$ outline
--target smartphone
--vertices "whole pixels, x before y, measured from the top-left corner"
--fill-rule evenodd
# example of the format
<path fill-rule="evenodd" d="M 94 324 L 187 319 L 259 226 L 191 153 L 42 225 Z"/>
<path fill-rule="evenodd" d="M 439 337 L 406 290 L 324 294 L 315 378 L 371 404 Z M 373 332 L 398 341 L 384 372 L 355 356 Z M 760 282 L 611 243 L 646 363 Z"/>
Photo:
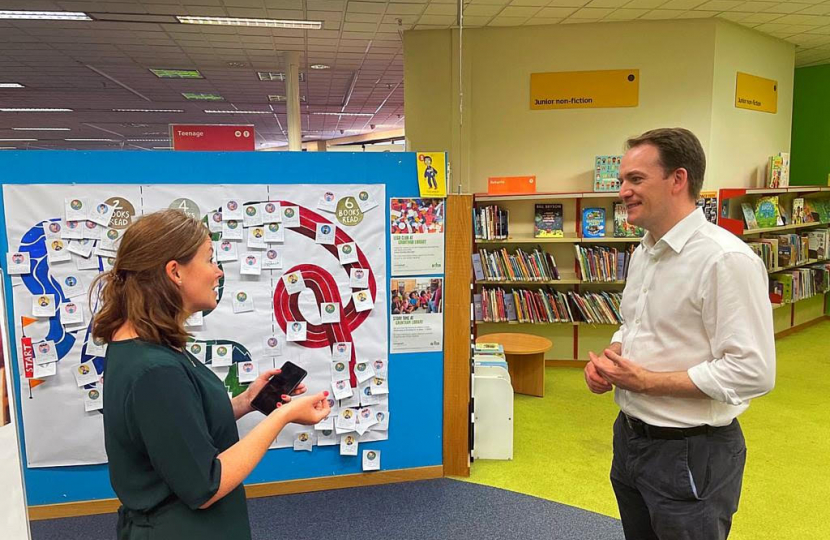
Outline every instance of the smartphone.
<path fill-rule="evenodd" d="M 283 403 L 281 395 L 290 395 L 299 385 L 307 375 L 307 371 L 289 361 L 287 361 L 282 365 L 280 373 L 272 377 L 252 401 L 251 406 L 262 414 L 267 415 L 274 411 L 278 403 Z"/>

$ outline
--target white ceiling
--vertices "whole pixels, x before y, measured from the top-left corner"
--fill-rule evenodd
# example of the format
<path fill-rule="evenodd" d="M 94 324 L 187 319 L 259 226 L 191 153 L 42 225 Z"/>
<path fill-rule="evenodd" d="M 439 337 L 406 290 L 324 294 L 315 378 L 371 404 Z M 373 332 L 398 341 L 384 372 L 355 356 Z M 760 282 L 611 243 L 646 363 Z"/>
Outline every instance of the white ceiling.
<path fill-rule="evenodd" d="M 255 123 L 259 148 L 285 144 L 285 104 L 268 102 L 268 94 L 285 94 L 284 82 L 259 80 L 255 71 L 284 71 L 282 51 L 300 51 L 305 81 L 301 83 L 304 139 L 324 139 L 403 127 L 403 57 L 401 35 L 403 30 L 448 28 L 456 25 L 457 3 L 453 0 L 112 0 L 90 1 L 36 0 L 0 0 L 0 10 L 84 11 L 99 21 L 0 21 L 0 82 L 19 82 L 25 89 L 0 89 L 0 107 L 64 107 L 74 109 L 71 113 L 0 113 L 0 139 L 29 138 L 38 141 L 0 141 L 0 147 L 35 148 L 151 148 L 168 146 L 168 123 Z M 830 63 L 830 1 L 779 2 L 726 0 L 464 0 L 464 27 L 560 24 L 651 19 L 721 17 L 797 44 L 796 63 L 800 66 Z M 323 20 L 322 30 L 295 30 L 177 24 L 171 15 L 188 15 Z M 200 69 L 204 80 L 158 79 L 148 68 Z M 188 102 L 180 92 L 212 92 L 226 98 L 220 102 Z M 205 109 L 274 110 L 272 115 L 225 115 L 204 113 Z M 69 127 L 70 131 L 43 132 L 13 131 L 12 127 Z M 183 113 L 112 112 L 116 109 L 185 109 Z M 372 117 L 324 116 L 311 113 L 344 111 Z M 66 138 L 107 138 L 116 142 L 67 142 Z M 319 71 L 306 68 L 312 64 L 329 64 L 332 69 Z"/>

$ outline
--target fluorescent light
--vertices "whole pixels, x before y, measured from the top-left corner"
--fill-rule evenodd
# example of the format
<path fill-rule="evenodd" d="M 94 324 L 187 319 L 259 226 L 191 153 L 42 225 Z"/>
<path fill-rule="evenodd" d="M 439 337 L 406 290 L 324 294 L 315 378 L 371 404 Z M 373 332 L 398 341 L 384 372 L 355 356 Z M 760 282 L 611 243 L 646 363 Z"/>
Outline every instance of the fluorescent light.
<path fill-rule="evenodd" d="M 174 148 L 169 146 L 168 146 L 166 147 L 152 147 L 153 149 L 166 150 L 171 150 Z"/>
<path fill-rule="evenodd" d="M 15 127 L 11 130 L 18 131 L 70 131 L 70 128 L 60 127 Z"/>
<path fill-rule="evenodd" d="M 311 64 L 313 65 L 309 65 L 310 69 L 319 70 L 323 70 L 330 69 L 330 65 L 320 64 Z"/>
<path fill-rule="evenodd" d="M 24 88 L 24 85 L 23 85 L 19 83 L 0 83 L 0 88 Z"/>
<path fill-rule="evenodd" d="M 240 110 L 204 110 L 205 113 L 210 114 L 251 114 L 249 115 L 264 114 L 271 115 L 275 113 L 272 111 L 262 111 Z"/>
<path fill-rule="evenodd" d="M 120 142 L 119 140 L 102 138 L 68 138 L 64 141 L 73 142 Z"/>
<path fill-rule="evenodd" d="M 375 115 L 372 113 L 360 113 L 338 112 L 313 112 L 310 114 L 315 115 L 338 116 L 363 117 L 372 117 Z"/>
<path fill-rule="evenodd" d="M 288 98 L 284 95 L 268 95 L 268 98 L 270 102 L 286 102 Z M 300 102 L 306 102 L 306 96 L 302 95 L 300 97 Z"/>
<path fill-rule="evenodd" d="M 59 11 L 4 11 L 0 10 L 0 19 L 36 20 L 66 20 L 89 21 L 93 20 L 85 13 L 81 12 Z"/>
<path fill-rule="evenodd" d="M 73 109 L 63 108 L 0 108 L 0 112 L 73 112 Z"/>
<path fill-rule="evenodd" d="M 38 139 L 30 138 L 1 138 L 0 142 L 33 142 L 38 141 Z"/>
<path fill-rule="evenodd" d="M 0 146 L 0 150 L 9 150 L 16 149 L 16 147 L 10 146 Z"/>
<path fill-rule="evenodd" d="M 181 95 L 189 100 L 214 101 L 224 101 L 224 99 L 221 95 L 210 93 L 188 92 L 182 92 Z"/>
<path fill-rule="evenodd" d="M 197 70 L 166 69 L 152 69 L 148 69 L 159 78 L 197 79 L 204 79 L 203 75 Z"/>
<path fill-rule="evenodd" d="M 147 139 L 127 139 L 128 142 L 168 142 L 170 138 L 149 138 Z"/>
<path fill-rule="evenodd" d="M 257 72 L 258 78 L 262 81 L 286 81 L 286 76 L 284 72 L 273 72 L 267 71 L 265 72 Z M 305 73 L 300 71 L 299 76 L 299 82 L 305 82 Z"/>
<path fill-rule="evenodd" d="M 226 26 L 263 27 L 277 28 L 306 29 L 318 30 L 322 28 L 322 21 L 293 20 L 264 19 L 246 18 L 218 17 L 182 16 L 176 16 L 180 23 L 187 24 L 221 25 Z"/>
<path fill-rule="evenodd" d="M 111 109 L 115 112 L 132 112 L 155 113 L 182 113 L 185 111 L 181 109 Z"/>

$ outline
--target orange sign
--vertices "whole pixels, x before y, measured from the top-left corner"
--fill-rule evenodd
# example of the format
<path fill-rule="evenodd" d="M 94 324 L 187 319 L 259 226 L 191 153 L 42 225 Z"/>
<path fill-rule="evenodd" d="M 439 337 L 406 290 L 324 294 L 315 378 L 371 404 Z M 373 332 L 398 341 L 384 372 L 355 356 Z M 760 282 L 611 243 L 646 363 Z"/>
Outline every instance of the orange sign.
<path fill-rule="evenodd" d="M 488 178 L 488 194 L 511 194 L 532 193 L 536 192 L 536 176 L 517 176 L 515 177 L 492 177 Z"/>

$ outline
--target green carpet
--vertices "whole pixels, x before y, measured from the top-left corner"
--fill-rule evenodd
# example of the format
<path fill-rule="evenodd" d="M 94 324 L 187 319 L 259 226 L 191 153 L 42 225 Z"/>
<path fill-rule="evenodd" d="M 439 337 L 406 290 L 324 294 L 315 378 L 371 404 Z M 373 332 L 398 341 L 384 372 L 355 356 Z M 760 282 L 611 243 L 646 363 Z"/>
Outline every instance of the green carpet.
<path fill-rule="evenodd" d="M 827 418 L 827 405 L 830 394 L 830 355 L 826 346 L 830 338 L 830 322 L 824 322 L 777 341 L 777 383 L 771 394 L 755 400 L 740 418 L 747 443 L 748 455 L 740 508 L 734 519 L 731 540 L 800 540 L 827 537 L 826 526 L 830 516 L 826 501 L 830 500 L 830 423 Z M 546 398 L 538 398 L 516 395 L 514 416 L 514 461 L 475 461 L 469 481 L 522 493 L 566 504 L 618 518 L 619 514 L 608 476 L 611 459 L 611 426 L 618 411 L 611 395 L 594 396 L 585 386 L 581 369 L 549 368 L 546 374 Z"/>

